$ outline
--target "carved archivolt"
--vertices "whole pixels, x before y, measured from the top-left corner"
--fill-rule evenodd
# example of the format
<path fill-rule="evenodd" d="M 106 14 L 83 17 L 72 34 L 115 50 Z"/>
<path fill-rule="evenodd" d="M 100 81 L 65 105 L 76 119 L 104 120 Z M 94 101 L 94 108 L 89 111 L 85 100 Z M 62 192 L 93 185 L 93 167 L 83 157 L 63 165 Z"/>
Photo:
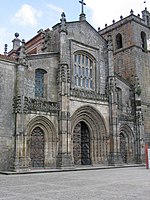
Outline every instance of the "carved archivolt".
<path fill-rule="evenodd" d="M 126 135 L 129 139 L 133 141 L 134 139 L 134 135 L 132 130 L 128 125 L 124 124 L 125 125 L 121 125 L 119 133 L 120 132 L 121 133 L 122 131 L 125 135 L 126 133 Z"/>
<path fill-rule="evenodd" d="M 29 147 L 30 147 L 30 141 L 31 135 L 34 129 L 38 127 L 43 130 L 44 134 L 45 146 L 45 152 L 47 152 L 46 154 L 52 155 L 52 156 L 56 154 L 57 144 L 57 138 L 56 129 L 53 123 L 47 118 L 43 116 L 38 116 L 34 118 L 28 123 L 26 131 L 27 136 L 27 140 L 28 146 Z M 29 148 L 28 149 L 28 155 L 30 151 L 30 149 Z"/>
<path fill-rule="evenodd" d="M 89 131 L 90 137 L 90 151 L 91 159 L 92 163 L 100 164 L 101 163 L 107 162 L 108 149 L 107 142 L 108 137 L 106 129 L 105 122 L 103 118 L 97 110 L 90 106 L 84 106 L 75 111 L 71 118 L 72 137 L 72 141 L 76 125 L 80 122 L 84 122 L 87 126 Z M 74 143 L 74 141 L 71 142 Z"/>
<path fill-rule="evenodd" d="M 27 132 L 30 137 L 30 135 L 33 129 L 37 126 L 38 126 L 46 133 L 48 138 L 51 137 L 50 133 L 52 133 L 52 135 L 56 137 L 56 129 L 52 122 L 47 118 L 43 116 L 38 116 L 34 118 L 28 123 L 26 132 Z"/>
<path fill-rule="evenodd" d="M 71 120 L 72 128 L 73 130 L 75 126 L 78 122 L 83 121 L 87 124 L 88 124 L 89 128 L 93 130 L 95 130 L 106 136 L 106 129 L 105 122 L 103 118 L 99 112 L 91 106 L 86 106 L 82 107 L 75 111 L 76 112 L 72 115 Z M 93 136 L 94 138 L 94 134 L 93 132 Z"/>
<path fill-rule="evenodd" d="M 121 156 L 124 162 L 133 162 L 134 158 L 135 154 L 134 156 L 135 148 L 135 137 L 132 130 L 131 129 L 127 124 L 123 124 L 125 125 L 121 125 L 119 132 L 120 144 L 120 150 Z"/>

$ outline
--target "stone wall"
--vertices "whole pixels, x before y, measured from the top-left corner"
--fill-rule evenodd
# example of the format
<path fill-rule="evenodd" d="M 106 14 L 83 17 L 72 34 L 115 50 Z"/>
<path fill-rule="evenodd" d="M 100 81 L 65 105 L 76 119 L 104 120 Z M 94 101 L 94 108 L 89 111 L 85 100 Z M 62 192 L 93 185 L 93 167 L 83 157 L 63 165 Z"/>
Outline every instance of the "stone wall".
<path fill-rule="evenodd" d="M 12 158 L 14 149 L 14 142 L 13 138 L 15 126 L 15 121 L 13 113 L 12 105 L 13 103 L 15 79 L 15 67 L 14 63 L 9 62 L 0 60 L 0 170 L 6 170 L 10 169 L 11 165 Z"/>
<path fill-rule="evenodd" d="M 39 68 L 39 69 L 43 69 L 47 72 L 46 91 L 46 96 L 45 100 L 55 102 L 57 101 L 57 77 L 58 61 L 59 61 L 57 53 L 49 53 L 45 54 L 41 54 L 30 56 L 28 59 L 28 67 L 27 84 L 28 84 L 27 89 L 27 96 L 33 98 L 35 98 L 35 94 L 34 96 L 35 90 L 34 92 L 35 84 L 35 70 Z"/>

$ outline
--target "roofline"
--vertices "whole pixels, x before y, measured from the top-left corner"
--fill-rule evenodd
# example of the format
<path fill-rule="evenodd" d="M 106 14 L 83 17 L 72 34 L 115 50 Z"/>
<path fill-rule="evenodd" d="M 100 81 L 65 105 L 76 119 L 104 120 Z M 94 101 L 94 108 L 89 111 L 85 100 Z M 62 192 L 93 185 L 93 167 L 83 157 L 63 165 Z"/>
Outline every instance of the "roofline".
<path fill-rule="evenodd" d="M 121 81 L 129 87 L 132 88 L 134 86 L 124 78 L 117 73 L 115 71 L 115 74 L 114 74 L 117 79 Z"/>
<path fill-rule="evenodd" d="M 37 54 L 27 55 L 27 59 L 30 60 L 34 59 L 36 56 L 37 60 L 38 58 L 41 59 L 42 58 L 43 60 L 43 54 L 45 59 L 46 56 L 47 58 L 51 56 L 51 55 L 55 56 L 59 56 L 59 52 L 45 52 L 47 53 L 44 52 L 42 53 Z"/>
<path fill-rule="evenodd" d="M 11 62 L 15 63 L 16 62 L 16 58 L 7 56 L 7 55 L 0 54 L 0 60 L 4 61 Z"/>
<path fill-rule="evenodd" d="M 104 37 L 101 36 L 101 34 L 99 34 L 98 30 L 97 30 L 86 20 L 82 21 L 74 21 L 66 22 L 66 24 L 79 23 L 87 23 L 96 33 L 96 35 L 97 33 L 99 37 L 100 37 L 105 41 L 106 41 Z M 55 30 L 60 26 L 60 24 L 62 23 L 58 23 L 51 28 Z"/>
<path fill-rule="evenodd" d="M 129 23 L 127 22 L 134 21 L 148 28 L 149 28 L 145 23 L 144 19 L 141 18 L 133 14 L 130 15 L 118 21 L 113 24 L 110 25 L 99 31 L 100 36 L 101 35 L 106 34 L 106 33 L 111 31 L 117 28 L 118 26 L 122 26 L 122 24 Z"/>

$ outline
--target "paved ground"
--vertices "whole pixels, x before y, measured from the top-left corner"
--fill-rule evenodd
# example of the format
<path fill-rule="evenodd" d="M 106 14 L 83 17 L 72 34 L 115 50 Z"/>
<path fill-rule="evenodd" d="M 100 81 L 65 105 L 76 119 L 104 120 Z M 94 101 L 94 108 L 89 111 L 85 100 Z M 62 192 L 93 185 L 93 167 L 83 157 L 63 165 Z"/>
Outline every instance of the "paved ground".
<path fill-rule="evenodd" d="M 0 200 L 150 200 L 150 170 L 145 169 L 145 167 L 134 167 L 130 168 L 106 169 L 97 170 L 81 171 L 49 173 L 41 174 L 35 174 L 13 175 L 0 175 Z"/>

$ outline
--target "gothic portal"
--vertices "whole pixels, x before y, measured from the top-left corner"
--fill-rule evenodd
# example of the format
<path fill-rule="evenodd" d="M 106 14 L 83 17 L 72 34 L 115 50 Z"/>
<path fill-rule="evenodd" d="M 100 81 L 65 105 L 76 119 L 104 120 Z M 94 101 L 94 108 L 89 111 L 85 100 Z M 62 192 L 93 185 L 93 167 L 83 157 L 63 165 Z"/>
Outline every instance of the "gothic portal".
<path fill-rule="evenodd" d="M 127 164 L 128 163 L 133 163 L 135 158 L 135 143 L 136 145 L 132 130 L 126 125 L 123 125 L 120 130 L 120 136 L 119 134 L 120 142 L 120 153 L 122 161 Z"/>

